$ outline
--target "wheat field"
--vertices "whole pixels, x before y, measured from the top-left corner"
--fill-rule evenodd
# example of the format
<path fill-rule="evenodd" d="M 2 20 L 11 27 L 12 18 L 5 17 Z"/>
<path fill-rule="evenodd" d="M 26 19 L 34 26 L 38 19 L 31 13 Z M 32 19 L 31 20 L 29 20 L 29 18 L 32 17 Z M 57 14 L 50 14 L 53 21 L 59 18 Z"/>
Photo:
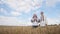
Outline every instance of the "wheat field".
<path fill-rule="evenodd" d="M 55 26 L 50 26 L 40 27 L 40 26 L 36 28 L 34 28 L 31 26 L 0 26 L 0 34 L 60 34 L 60 25 L 56 26 L 58 25 L 53 25 Z"/>

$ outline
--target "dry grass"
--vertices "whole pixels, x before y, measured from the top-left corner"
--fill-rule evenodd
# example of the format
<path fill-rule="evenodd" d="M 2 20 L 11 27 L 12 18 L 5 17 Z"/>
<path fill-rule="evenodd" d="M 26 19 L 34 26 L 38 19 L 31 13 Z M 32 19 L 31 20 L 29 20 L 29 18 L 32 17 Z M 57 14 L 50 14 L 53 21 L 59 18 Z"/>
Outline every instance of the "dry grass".
<path fill-rule="evenodd" d="M 21 26 L 0 26 L 0 34 L 60 34 L 60 26 L 51 26 L 41 27 L 33 28 L 30 26 L 23 26 L 25 27 Z"/>

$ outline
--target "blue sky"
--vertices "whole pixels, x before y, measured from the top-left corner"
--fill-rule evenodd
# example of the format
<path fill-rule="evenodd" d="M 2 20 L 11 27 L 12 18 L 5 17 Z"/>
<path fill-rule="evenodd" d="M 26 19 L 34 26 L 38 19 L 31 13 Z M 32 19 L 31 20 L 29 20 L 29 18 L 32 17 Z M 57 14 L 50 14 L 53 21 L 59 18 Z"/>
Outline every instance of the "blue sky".
<path fill-rule="evenodd" d="M 0 25 L 19 25 L 17 26 L 23 25 L 23 26 L 27 25 L 31 25 L 31 22 L 30 21 L 34 13 L 36 13 L 39 18 L 40 18 L 40 12 L 43 11 L 47 21 L 47 24 L 50 24 L 48 25 L 53 24 L 60 24 L 60 0 L 0 0 Z"/>

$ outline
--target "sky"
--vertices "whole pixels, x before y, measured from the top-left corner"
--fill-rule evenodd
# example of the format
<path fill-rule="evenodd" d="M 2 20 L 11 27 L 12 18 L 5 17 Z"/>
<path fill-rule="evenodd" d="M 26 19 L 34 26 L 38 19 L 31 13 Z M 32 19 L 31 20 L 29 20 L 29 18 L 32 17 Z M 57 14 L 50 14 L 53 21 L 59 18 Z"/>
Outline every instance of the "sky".
<path fill-rule="evenodd" d="M 14 26 L 25 26 L 33 24 L 30 22 L 32 17 L 35 12 L 40 19 L 40 12 L 43 11 L 46 18 L 47 22 L 48 25 L 55 24 L 60 24 L 60 0 L 0 0 L 0 25 Z"/>

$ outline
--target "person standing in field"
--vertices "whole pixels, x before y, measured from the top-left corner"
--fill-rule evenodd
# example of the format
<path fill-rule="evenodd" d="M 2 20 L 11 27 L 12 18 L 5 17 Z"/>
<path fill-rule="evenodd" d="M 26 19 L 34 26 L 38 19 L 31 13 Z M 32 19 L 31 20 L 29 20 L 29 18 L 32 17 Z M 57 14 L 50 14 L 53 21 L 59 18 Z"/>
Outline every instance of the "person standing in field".
<path fill-rule="evenodd" d="M 38 25 L 42 26 L 46 26 L 45 19 L 44 12 L 39 13 L 41 14 L 40 19 L 40 24 Z"/>
<path fill-rule="evenodd" d="M 36 14 L 34 14 L 31 21 L 32 22 L 32 26 L 36 28 L 37 26 L 38 28 L 38 22 L 41 20 L 38 20 L 38 18 Z"/>

